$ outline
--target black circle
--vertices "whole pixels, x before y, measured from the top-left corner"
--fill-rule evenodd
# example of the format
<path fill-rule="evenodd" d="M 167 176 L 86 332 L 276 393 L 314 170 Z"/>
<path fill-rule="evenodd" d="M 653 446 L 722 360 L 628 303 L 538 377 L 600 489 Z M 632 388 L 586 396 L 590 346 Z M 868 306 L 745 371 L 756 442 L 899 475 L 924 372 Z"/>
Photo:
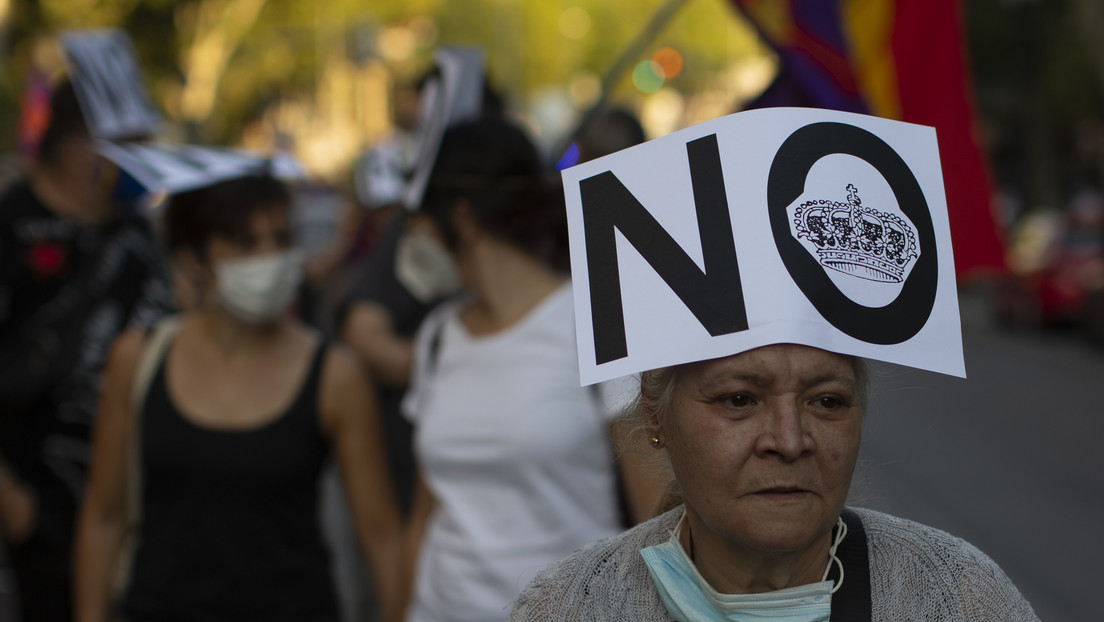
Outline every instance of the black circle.
<path fill-rule="evenodd" d="M 902 158 L 884 141 L 868 131 L 848 124 L 833 122 L 818 122 L 799 128 L 784 141 L 773 159 L 767 181 L 767 203 L 772 230 L 779 255 L 795 283 L 823 317 L 834 326 L 851 337 L 873 344 L 886 345 L 901 343 L 915 336 L 926 324 L 935 303 L 938 278 L 938 263 L 934 230 L 927 202 L 918 181 Z M 803 193 L 808 174 L 814 164 L 824 156 L 847 153 L 872 165 L 888 182 L 902 211 L 916 228 L 920 254 L 899 295 L 890 303 L 881 307 L 869 307 L 855 302 L 840 291 L 820 265 L 790 232 L 787 208 Z"/>

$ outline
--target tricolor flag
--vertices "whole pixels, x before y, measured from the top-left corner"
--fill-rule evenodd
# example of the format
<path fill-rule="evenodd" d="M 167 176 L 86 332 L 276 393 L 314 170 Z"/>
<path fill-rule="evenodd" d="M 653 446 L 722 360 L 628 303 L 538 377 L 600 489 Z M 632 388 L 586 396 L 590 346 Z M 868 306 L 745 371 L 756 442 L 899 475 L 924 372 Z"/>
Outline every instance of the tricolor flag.
<path fill-rule="evenodd" d="M 1003 247 L 992 212 L 992 194 L 988 171 L 979 145 L 961 35 L 958 0 L 732 0 L 776 51 L 781 62 L 776 82 L 747 107 L 804 106 L 864 113 L 929 126 L 937 129 L 958 276 L 1004 270 Z"/>

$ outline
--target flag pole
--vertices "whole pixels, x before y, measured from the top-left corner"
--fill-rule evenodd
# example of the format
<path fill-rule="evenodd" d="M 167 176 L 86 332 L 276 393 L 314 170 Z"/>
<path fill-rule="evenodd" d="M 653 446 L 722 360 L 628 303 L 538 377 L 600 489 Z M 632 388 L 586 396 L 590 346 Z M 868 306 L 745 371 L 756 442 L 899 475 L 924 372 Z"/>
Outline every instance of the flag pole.
<path fill-rule="evenodd" d="M 633 41 L 623 51 L 608 68 L 602 79 L 600 92 L 598 98 L 553 153 L 560 157 L 579 134 L 596 116 L 608 99 L 609 93 L 628 68 L 634 64 L 644 50 L 670 22 L 677 13 L 690 0 L 666 0 L 659 8 Z"/>

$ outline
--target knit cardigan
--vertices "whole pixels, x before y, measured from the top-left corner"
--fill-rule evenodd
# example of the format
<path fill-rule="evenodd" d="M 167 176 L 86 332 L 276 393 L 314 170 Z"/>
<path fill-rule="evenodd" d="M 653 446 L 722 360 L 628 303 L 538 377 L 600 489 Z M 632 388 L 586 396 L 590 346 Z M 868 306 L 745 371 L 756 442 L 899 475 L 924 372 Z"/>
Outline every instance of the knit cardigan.
<path fill-rule="evenodd" d="M 854 508 L 865 529 L 868 547 L 873 621 L 898 621 L 912 620 L 930 622 L 994 621 L 1013 622 L 1038 620 L 1031 607 L 996 563 L 971 544 L 937 529 L 871 510 Z M 617 536 L 592 543 L 542 571 L 520 595 L 509 621 L 589 621 L 674 622 L 661 601 L 639 550 L 666 542 L 684 510 L 679 507 Z"/>

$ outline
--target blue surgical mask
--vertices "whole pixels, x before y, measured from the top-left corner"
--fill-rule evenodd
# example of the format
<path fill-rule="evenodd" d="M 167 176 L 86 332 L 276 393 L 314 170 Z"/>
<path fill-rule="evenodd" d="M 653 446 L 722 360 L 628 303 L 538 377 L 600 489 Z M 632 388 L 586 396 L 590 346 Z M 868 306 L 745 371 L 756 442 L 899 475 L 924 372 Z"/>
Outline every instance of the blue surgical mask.
<path fill-rule="evenodd" d="M 708 584 L 686 554 L 678 538 L 685 518 L 685 514 L 667 542 L 640 550 L 652 579 L 670 615 L 680 622 L 723 622 L 765 620 L 795 622 L 828 622 L 830 618 L 832 593 L 839 587 L 828 580 L 760 594 L 722 594 Z M 846 533 L 844 526 L 836 538 L 830 552 L 829 568 L 835 559 L 834 551 Z"/>

